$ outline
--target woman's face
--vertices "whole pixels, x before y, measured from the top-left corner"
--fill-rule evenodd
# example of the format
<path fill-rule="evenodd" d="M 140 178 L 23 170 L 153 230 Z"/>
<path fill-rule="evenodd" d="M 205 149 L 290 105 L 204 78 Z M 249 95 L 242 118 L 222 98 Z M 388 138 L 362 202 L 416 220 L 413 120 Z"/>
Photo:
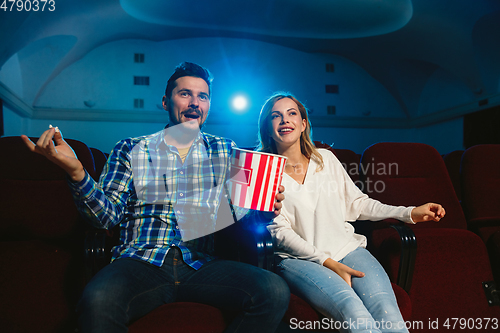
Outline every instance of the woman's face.
<path fill-rule="evenodd" d="M 302 118 L 297 104 L 291 98 L 282 98 L 276 102 L 272 108 L 270 115 L 271 124 L 270 125 L 270 133 L 278 148 L 286 148 L 295 144 L 300 145 L 300 140 L 301 134 L 306 128 L 306 120 Z"/>

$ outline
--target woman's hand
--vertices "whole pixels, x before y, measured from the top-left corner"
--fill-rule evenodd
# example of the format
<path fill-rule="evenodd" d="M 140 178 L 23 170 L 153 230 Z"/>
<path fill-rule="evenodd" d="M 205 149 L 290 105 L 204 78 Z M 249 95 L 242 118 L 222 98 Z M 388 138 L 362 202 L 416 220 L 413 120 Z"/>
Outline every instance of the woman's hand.
<path fill-rule="evenodd" d="M 29 149 L 33 152 L 35 152 L 44 156 L 52 162 L 59 166 L 68 173 L 68 174 L 73 181 L 79 181 L 83 179 L 85 175 L 85 171 L 82 164 L 81 164 L 73 150 L 64 140 L 60 131 L 55 128 L 50 128 L 40 136 L 36 144 L 33 143 L 26 135 L 22 135 L 21 137 Z M 53 138 L 55 142 L 54 146 Z"/>
<path fill-rule="evenodd" d="M 280 185 L 278 189 L 278 193 L 276 193 L 274 207 L 274 217 L 279 216 L 281 211 L 282 205 L 281 200 L 282 202 L 285 198 L 284 194 L 282 193 L 286 190 L 285 189 L 283 185 Z"/>
<path fill-rule="evenodd" d="M 416 207 L 412 210 L 411 215 L 413 222 L 418 223 L 416 222 L 435 221 L 440 221 L 444 217 L 446 213 L 444 208 L 440 204 L 432 203 L 429 203 Z"/>
<path fill-rule="evenodd" d="M 351 278 L 352 276 L 361 278 L 365 276 L 365 274 L 364 273 L 353 269 L 349 267 L 330 258 L 328 258 L 323 264 L 323 265 L 336 273 L 351 287 L 352 287 Z"/>

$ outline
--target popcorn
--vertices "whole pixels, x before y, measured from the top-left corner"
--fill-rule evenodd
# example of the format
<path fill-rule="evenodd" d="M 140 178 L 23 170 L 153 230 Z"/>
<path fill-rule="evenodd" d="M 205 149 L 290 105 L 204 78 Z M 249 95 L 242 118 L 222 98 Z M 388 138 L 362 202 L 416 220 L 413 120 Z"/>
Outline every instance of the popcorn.
<path fill-rule="evenodd" d="M 60 132 L 59 128 L 56 126 L 55 129 L 56 132 Z M 49 128 L 55 128 L 50 124 L 49 124 Z"/>

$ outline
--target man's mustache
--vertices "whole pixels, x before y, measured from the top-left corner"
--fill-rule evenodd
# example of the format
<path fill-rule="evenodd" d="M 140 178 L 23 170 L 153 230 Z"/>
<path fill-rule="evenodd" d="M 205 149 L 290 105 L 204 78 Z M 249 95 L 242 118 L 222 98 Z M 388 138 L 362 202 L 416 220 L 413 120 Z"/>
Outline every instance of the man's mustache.
<path fill-rule="evenodd" d="M 193 113 L 199 116 L 200 118 L 202 115 L 202 113 L 199 109 L 195 109 L 191 108 L 182 112 L 182 115 L 190 114 L 194 114 Z"/>

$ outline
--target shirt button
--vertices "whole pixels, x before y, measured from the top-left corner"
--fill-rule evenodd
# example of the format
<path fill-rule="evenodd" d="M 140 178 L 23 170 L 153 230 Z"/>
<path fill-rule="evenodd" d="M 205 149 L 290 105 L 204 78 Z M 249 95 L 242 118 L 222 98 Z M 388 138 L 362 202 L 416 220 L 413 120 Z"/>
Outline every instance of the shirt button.
<path fill-rule="evenodd" d="M 179 229 L 178 225 L 177 227 L 176 225 L 176 229 Z"/>
<path fill-rule="evenodd" d="M 183 193 L 178 194 L 182 197 L 183 197 Z"/>
<path fill-rule="evenodd" d="M 179 210 L 177 210 L 176 213 L 179 214 L 182 212 Z"/>
<path fill-rule="evenodd" d="M 185 173 L 182 171 L 180 171 L 180 174 L 183 175 Z"/>

